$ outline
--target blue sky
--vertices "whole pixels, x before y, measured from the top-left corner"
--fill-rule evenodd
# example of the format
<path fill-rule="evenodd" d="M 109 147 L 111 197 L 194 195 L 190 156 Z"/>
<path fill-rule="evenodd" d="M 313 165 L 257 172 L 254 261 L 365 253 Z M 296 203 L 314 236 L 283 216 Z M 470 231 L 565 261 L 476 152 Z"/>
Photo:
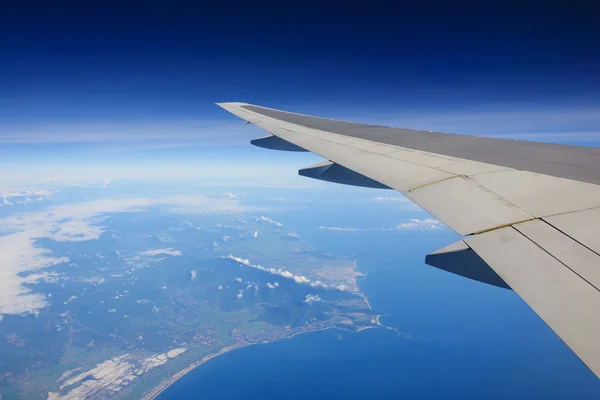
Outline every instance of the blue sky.
<path fill-rule="evenodd" d="M 381 3 L 330 5 L 304 3 L 297 6 L 247 2 L 188 6 L 165 2 L 127 3 L 105 2 L 96 6 L 7 4 L 0 18 L 0 167 L 12 172 L 1 179 L 8 183 L 32 182 L 49 178 L 126 177 L 160 176 L 205 177 L 196 171 L 219 171 L 233 179 L 240 173 L 262 179 L 276 171 L 281 177 L 315 159 L 306 155 L 290 157 L 249 147 L 249 139 L 265 133 L 244 125 L 213 104 L 222 101 L 241 101 L 335 118 L 462 133 L 592 145 L 600 141 L 599 17 L 593 4 L 551 3 L 541 7 L 532 3 L 466 4 L 460 7 L 425 2 L 419 5 Z"/>

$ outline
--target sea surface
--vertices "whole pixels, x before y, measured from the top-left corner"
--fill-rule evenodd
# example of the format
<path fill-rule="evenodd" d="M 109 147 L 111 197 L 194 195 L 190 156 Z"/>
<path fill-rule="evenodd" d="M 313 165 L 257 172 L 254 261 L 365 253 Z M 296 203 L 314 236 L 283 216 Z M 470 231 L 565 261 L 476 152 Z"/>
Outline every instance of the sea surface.
<path fill-rule="evenodd" d="M 246 347 L 220 356 L 200 366 L 175 383 L 159 396 L 160 400 L 191 398 L 232 399 L 363 399 L 367 398 L 478 399 L 600 399 L 600 382 L 584 365 L 515 293 L 468 280 L 428 267 L 423 261 L 425 254 L 459 239 L 455 234 L 446 229 L 435 232 L 374 231 L 338 232 L 316 229 L 320 225 L 339 224 L 347 211 L 332 204 L 331 208 L 317 212 L 273 215 L 287 226 L 294 226 L 299 235 L 309 243 L 318 243 L 318 250 L 344 256 L 351 249 L 361 271 L 369 274 L 358 283 L 373 308 L 382 314 L 381 323 L 398 329 L 409 336 L 398 336 L 393 330 L 378 328 L 353 333 L 335 330 L 308 333 L 270 343 Z M 383 208 L 353 219 L 354 225 L 384 228 L 390 224 L 390 211 Z"/>

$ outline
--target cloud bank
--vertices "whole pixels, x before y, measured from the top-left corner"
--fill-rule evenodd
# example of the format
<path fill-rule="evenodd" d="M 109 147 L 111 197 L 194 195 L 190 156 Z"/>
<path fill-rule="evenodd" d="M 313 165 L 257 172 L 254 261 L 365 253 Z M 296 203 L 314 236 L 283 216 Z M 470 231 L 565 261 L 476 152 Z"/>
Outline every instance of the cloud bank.
<path fill-rule="evenodd" d="M 44 211 L 19 214 L 0 219 L 0 294 L 0 314 L 13 314 L 36 313 L 48 305 L 49 299 L 45 296 L 32 290 L 24 283 L 36 283 L 48 278 L 50 274 L 41 270 L 69 261 L 68 257 L 57 257 L 49 250 L 36 246 L 36 239 L 47 238 L 61 242 L 97 240 L 105 230 L 102 224 L 110 213 L 142 211 L 153 205 L 168 205 L 170 212 L 191 212 L 191 208 L 198 213 L 233 213 L 242 212 L 247 209 L 235 199 L 212 199 L 201 196 L 175 196 L 162 198 L 105 199 L 84 203 L 69 204 L 51 207 Z M 163 253 L 179 256 L 178 251 L 171 249 L 148 250 L 147 256 Z"/>

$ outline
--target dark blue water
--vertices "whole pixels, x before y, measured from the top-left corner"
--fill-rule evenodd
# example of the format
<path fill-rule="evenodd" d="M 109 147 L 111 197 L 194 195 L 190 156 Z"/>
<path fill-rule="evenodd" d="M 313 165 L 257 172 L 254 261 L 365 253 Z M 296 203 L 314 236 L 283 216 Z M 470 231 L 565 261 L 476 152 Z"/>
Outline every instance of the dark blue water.
<path fill-rule="evenodd" d="M 251 398 L 272 399 L 336 398 L 351 399 L 377 398 L 466 399 L 600 399 L 600 386 L 596 377 L 536 318 L 523 318 L 522 314 L 508 320 L 502 316 L 486 315 L 485 305 L 467 305 L 465 299 L 450 300 L 445 308 L 434 299 L 415 300 L 414 295 L 398 288 L 397 283 L 402 276 L 391 271 L 370 272 L 363 289 L 371 296 L 371 302 L 375 307 L 381 305 L 389 315 L 383 322 L 404 325 L 414 336 L 410 339 L 399 337 L 393 332 L 385 329 L 372 329 L 356 333 L 340 332 L 331 330 L 306 334 L 264 345 L 251 346 L 217 357 L 184 377 L 160 396 L 161 400 L 191 398 L 245 399 Z M 471 318 L 479 317 L 477 323 L 465 318 L 464 306 L 468 307 Z M 431 313 L 422 316 L 423 310 Z"/>
<path fill-rule="evenodd" d="M 322 225 L 342 225 L 352 215 L 353 226 L 389 226 L 402 218 L 384 207 L 350 210 L 331 199 L 305 212 L 273 214 L 286 225 L 294 227 L 301 236 L 320 250 L 342 255 L 354 254 L 361 272 L 371 271 L 359 287 L 368 297 L 373 308 L 384 315 L 381 321 L 411 335 L 409 340 L 384 329 L 372 329 L 356 333 L 344 332 L 338 341 L 339 331 L 325 331 L 306 334 L 264 345 L 251 346 L 217 357 L 188 374 L 158 397 L 162 400 L 185 398 L 262 399 L 338 398 L 349 399 L 381 398 L 464 399 L 600 399 L 600 382 L 524 302 L 513 292 L 478 283 L 431 268 L 423 263 L 424 255 L 459 239 L 449 230 L 434 232 L 408 232 L 396 231 L 339 233 L 314 229 Z"/>

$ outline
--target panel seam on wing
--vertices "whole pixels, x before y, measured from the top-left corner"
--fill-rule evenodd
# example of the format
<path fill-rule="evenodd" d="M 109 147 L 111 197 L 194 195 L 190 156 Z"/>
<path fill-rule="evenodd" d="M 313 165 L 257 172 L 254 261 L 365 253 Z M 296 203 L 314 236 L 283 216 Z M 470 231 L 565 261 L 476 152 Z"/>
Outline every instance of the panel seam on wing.
<path fill-rule="evenodd" d="M 438 170 L 454 176 L 447 177 L 417 186 L 403 192 L 406 193 L 452 179 L 458 177 L 462 177 L 473 181 L 472 176 L 494 174 L 513 169 L 504 167 L 502 171 L 491 171 L 469 174 L 458 174 L 445 170 L 444 166 L 434 167 L 408 160 L 390 156 L 395 153 L 380 153 L 361 148 L 354 147 L 352 144 L 344 144 L 324 137 L 320 137 L 318 133 L 322 132 L 328 135 L 345 136 L 334 132 L 322 131 L 318 129 L 311 128 L 280 120 L 244 108 L 232 106 L 250 119 L 257 118 L 264 123 L 271 125 L 275 128 L 288 132 L 293 135 L 299 135 L 299 137 L 305 137 L 318 142 L 326 143 L 350 150 L 381 157 L 385 157 L 432 170 Z M 557 213 L 555 214 L 545 214 L 534 216 L 530 218 L 499 225 L 473 232 L 472 234 L 479 234 L 535 219 L 549 217 L 555 215 L 559 215 L 564 213 Z M 525 210 L 498 193 L 494 191 L 487 186 L 476 182 L 480 186 L 493 193 L 503 200 L 525 213 L 531 214 Z M 386 147 L 393 147 L 399 150 L 403 150 L 420 153 L 437 158 L 435 153 L 422 152 L 417 150 L 395 146 L 384 145 Z M 378 142 L 359 138 L 358 141 L 375 145 L 383 145 Z M 330 160 L 352 170 L 353 168 L 336 161 Z M 455 162 L 468 161 L 472 160 L 458 158 Z M 304 131 L 306 130 L 316 133 L 314 135 Z M 574 210 L 568 212 L 575 212 L 584 210 Z"/>
<path fill-rule="evenodd" d="M 541 218 L 537 218 L 533 217 L 531 218 L 507 223 L 488 228 L 478 231 L 474 232 L 470 235 L 468 236 L 474 235 L 478 235 L 492 231 L 508 227 L 512 227 L 514 225 L 527 222 L 533 221 Z M 509 203 L 512 204 L 514 203 Z"/>
<path fill-rule="evenodd" d="M 407 163 L 428 169 L 441 171 L 439 169 L 416 163 L 411 161 L 390 157 L 385 154 L 374 153 L 363 149 L 359 149 L 320 137 L 311 135 L 297 131 L 287 125 L 318 132 L 319 130 L 311 128 L 307 128 L 291 123 L 274 119 L 265 115 L 261 120 L 265 123 L 294 135 L 309 137 L 314 140 L 324 142 L 358 151 Z M 494 194 L 501 199 L 517 209 L 530 216 L 530 214 L 507 199 L 487 187 L 476 182 L 469 178 L 469 175 L 464 175 L 443 171 L 448 174 L 453 175 L 448 177 L 411 188 L 407 191 L 399 191 L 405 193 L 416 190 L 423 187 L 431 186 L 444 181 L 459 177 L 462 177 L 471 181 L 488 191 Z M 518 223 L 535 219 L 532 215 L 531 218 L 515 221 L 510 221 L 505 224 L 499 225 L 471 233 L 476 234 L 498 229 Z M 329 158 L 325 157 L 336 163 L 352 170 L 353 168 L 345 165 Z M 381 183 L 377 178 L 370 178 L 377 181 Z M 312 150 L 310 150 L 322 156 L 324 156 Z M 254 111 L 248 111 L 254 114 Z M 284 126 L 280 125 L 282 121 Z M 334 133 L 329 134 L 338 135 Z"/>
<path fill-rule="evenodd" d="M 539 219 L 553 228 L 559 232 L 590 251 L 600 257 L 600 253 L 599 253 L 586 245 L 574 237 L 565 232 L 554 225 L 550 222 L 545 220 L 544 218 L 550 217 L 552 216 L 549 216 L 540 218 Z M 580 210 L 579 211 L 575 211 L 573 212 L 585 211 L 587 210 Z M 593 209 L 597 209 L 597 207 L 595 208 L 590 208 Z M 560 215 L 562 214 L 558 214 L 556 215 Z"/>
<path fill-rule="evenodd" d="M 600 289 L 587 279 L 570 267 L 556 256 L 539 244 L 515 227 L 511 226 L 514 229 L 520 234 L 538 247 L 543 251 L 556 260 L 561 264 L 567 268 L 595 289 L 600 292 Z"/>
<path fill-rule="evenodd" d="M 468 176 L 459 175 L 455 175 L 455 176 L 448 177 L 438 180 L 431 182 L 426 183 L 409 189 L 407 192 L 407 193 L 418 189 L 432 185 L 443 182 L 448 180 L 457 178 L 462 177 L 468 178 Z"/>

